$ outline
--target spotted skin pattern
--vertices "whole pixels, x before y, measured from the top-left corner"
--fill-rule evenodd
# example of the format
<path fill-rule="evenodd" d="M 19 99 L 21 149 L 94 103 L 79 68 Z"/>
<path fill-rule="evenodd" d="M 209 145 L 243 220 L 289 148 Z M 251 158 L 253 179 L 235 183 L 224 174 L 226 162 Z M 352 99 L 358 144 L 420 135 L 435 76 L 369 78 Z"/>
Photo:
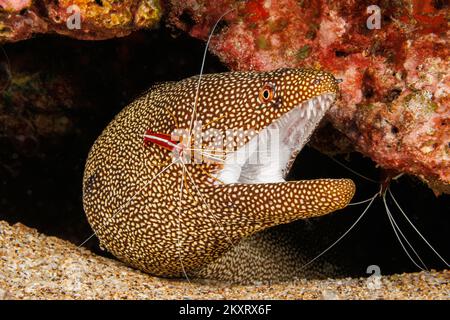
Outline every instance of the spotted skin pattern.
<path fill-rule="evenodd" d="M 83 182 L 83 199 L 86 215 L 102 246 L 126 263 L 151 274 L 166 277 L 201 276 L 218 279 L 227 278 L 226 266 L 212 267 L 222 257 L 259 232 L 271 227 L 301 219 L 320 216 L 345 207 L 354 195 L 354 182 L 346 179 L 327 179 L 255 184 L 220 184 L 212 177 L 223 167 L 221 163 L 192 163 L 184 165 L 177 163 L 170 165 L 173 159 L 170 151 L 155 144 L 143 144 L 143 134 L 148 131 L 170 134 L 177 128 L 190 128 L 198 80 L 197 76 L 180 81 L 156 85 L 118 114 L 96 141 L 88 155 Z M 257 133 L 304 101 L 328 92 L 334 93 L 338 90 L 335 78 L 326 72 L 306 69 L 280 69 L 270 72 L 237 72 L 203 75 L 194 114 L 196 120 L 203 124 L 202 130 L 242 130 L 252 129 Z M 235 134 L 231 140 L 235 149 L 246 144 L 251 137 Z M 265 102 L 260 90 L 269 84 L 276 89 L 269 101 Z M 237 264 L 228 257 L 224 263 Z M 208 146 L 208 140 L 201 145 Z"/>

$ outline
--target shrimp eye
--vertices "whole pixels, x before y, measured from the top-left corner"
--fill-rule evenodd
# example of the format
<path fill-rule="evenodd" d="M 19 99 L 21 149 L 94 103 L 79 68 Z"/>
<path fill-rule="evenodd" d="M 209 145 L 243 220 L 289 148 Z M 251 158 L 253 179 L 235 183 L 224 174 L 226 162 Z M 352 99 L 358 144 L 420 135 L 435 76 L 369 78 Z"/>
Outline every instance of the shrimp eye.
<path fill-rule="evenodd" d="M 260 90 L 259 93 L 259 98 L 260 102 L 265 103 L 267 103 L 273 100 L 275 93 L 275 85 L 270 83 L 266 83 Z"/>

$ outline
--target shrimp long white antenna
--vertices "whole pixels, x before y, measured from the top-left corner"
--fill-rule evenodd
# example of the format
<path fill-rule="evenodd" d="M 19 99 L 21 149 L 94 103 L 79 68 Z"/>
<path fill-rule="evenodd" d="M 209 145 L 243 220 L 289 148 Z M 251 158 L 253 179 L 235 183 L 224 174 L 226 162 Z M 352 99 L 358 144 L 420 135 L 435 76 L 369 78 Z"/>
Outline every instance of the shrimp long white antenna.
<path fill-rule="evenodd" d="M 368 177 L 354 170 L 340 161 L 331 156 L 327 156 L 336 163 L 343 167 L 352 173 L 368 181 L 374 183 L 378 183 L 376 184 L 380 183 L 376 181 L 375 180 Z"/>
<path fill-rule="evenodd" d="M 203 73 L 207 53 L 210 42 L 216 28 L 220 21 L 229 13 L 235 10 L 235 8 L 232 8 L 227 11 L 221 15 L 214 25 L 208 37 L 207 43 L 206 43 L 204 51 L 201 65 L 200 72 L 197 85 L 193 108 L 192 111 L 190 124 L 189 126 L 188 145 L 190 145 L 191 134 L 194 121 L 194 119 L 196 116 L 196 111 L 198 100 L 200 90 L 201 80 Z"/>
<path fill-rule="evenodd" d="M 181 213 L 181 209 L 178 205 L 177 212 L 178 210 L 178 222 L 177 243 L 177 251 L 181 266 L 184 275 L 188 282 L 191 283 L 183 264 L 181 252 L 181 242 L 180 238 L 181 228 L 181 216 L 180 218 Z M 179 193 L 180 204 L 182 204 L 182 196 L 183 192 L 185 168 L 183 162 L 181 161 L 179 162 L 183 165 L 182 171 L 183 169 L 183 174 L 180 183 L 180 195 Z"/>
<path fill-rule="evenodd" d="M 354 223 L 350 226 L 346 232 L 342 235 L 333 243 L 327 248 L 324 250 L 318 255 L 300 268 L 303 269 L 310 265 L 319 258 L 331 249 L 343 239 L 358 223 L 366 213 L 371 206 L 373 202 L 379 195 L 378 191 L 370 200 L 370 202 L 367 206 L 363 212 Z"/>
<path fill-rule="evenodd" d="M 165 167 L 160 171 L 132 196 L 116 210 L 108 220 L 107 222 L 103 223 L 97 231 L 97 232 L 104 228 L 107 223 L 112 219 L 130 202 L 135 198 L 137 194 L 138 194 L 143 190 L 158 177 L 167 170 L 175 163 L 171 162 L 170 164 Z M 96 235 L 96 232 L 93 232 L 90 236 L 81 243 L 78 247 L 81 247 L 87 242 L 95 235 Z"/>
<path fill-rule="evenodd" d="M 390 211 L 386 201 L 386 194 L 384 193 L 382 197 L 386 212 L 387 215 L 394 232 L 402 248 L 408 257 L 414 265 L 423 271 L 427 269 L 423 262 L 418 255 L 401 231 L 395 221 Z M 413 251 L 420 261 L 425 267 L 425 269 L 420 266 L 419 265 L 412 257 L 401 239 L 400 234 L 412 250 Z"/>
<path fill-rule="evenodd" d="M 423 271 L 428 270 L 427 266 L 425 264 L 422 260 L 419 255 L 405 236 L 395 220 L 393 215 L 387 204 L 386 197 L 386 193 L 384 193 L 383 196 L 383 200 L 384 206 L 386 210 L 386 213 L 388 217 L 395 234 L 403 249 L 406 253 L 410 259 L 417 267 Z M 419 260 L 423 267 L 419 266 L 417 262 L 413 259 L 407 250 L 403 243 L 404 242 L 400 239 L 404 238 L 403 239 L 414 254 Z"/>
<path fill-rule="evenodd" d="M 227 11 L 221 15 L 214 25 L 208 37 L 207 43 L 206 43 L 203 55 L 202 62 L 195 95 L 189 127 L 187 142 L 187 146 L 190 147 L 191 145 L 192 130 L 194 122 L 194 118 L 196 118 L 196 112 L 199 94 L 200 90 L 201 80 L 203 73 L 208 47 L 215 30 L 218 24 L 223 18 L 227 14 L 235 9 L 234 8 Z M 184 163 L 181 160 L 180 162 L 182 166 L 182 171 L 180 191 L 180 203 L 181 205 L 183 186 L 185 180 L 186 174 L 190 177 L 190 175 Z M 181 256 L 181 254 L 178 250 L 179 254 L 179 257 L 183 272 L 185 276 L 190 284 L 190 281 L 184 267 Z M 179 216 L 179 225 L 181 220 Z M 181 245 L 178 243 L 178 247 Z M 180 208 L 177 209 L 180 210 Z"/>
<path fill-rule="evenodd" d="M 440 259 L 440 260 L 444 262 L 444 264 L 448 267 L 450 267 L 449 263 L 442 257 L 426 239 L 419 231 L 416 227 L 408 217 L 398 203 L 390 189 L 389 187 L 387 190 L 389 193 L 389 194 L 399 210 L 407 221 L 422 239 L 430 248 Z"/>
<path fill-rule="evenodd" d="M 221 158 L 211 154 L 207 153 L 199 153 L 206 158 L 206 159 L 211 160 L 218 163 L 225 163 L 225 159 Z"/>
<path fill-rule="evenodd" d="M 350 203 L 349 202 L 348 206 L 360 205 L 361 204 L 366 203 L 372 200 L 373 197 L 371 197 L 367 199 L 362 201 Z"/>
<path fill-rule="evenodd" d="M 192 176 L 188 171 L 185 165 L 182 163 L 183 167 L 184 165 L 184 170 L 195 189 L 197 193 L 210 212 L 213 218 L 217 224 L 221 229 L 227 240 L 233 247 L 234 244 L 227 234 L 225 232 L 223 226 L 214 214 L 211 209 L 209 205 L 200 191 Z"/>

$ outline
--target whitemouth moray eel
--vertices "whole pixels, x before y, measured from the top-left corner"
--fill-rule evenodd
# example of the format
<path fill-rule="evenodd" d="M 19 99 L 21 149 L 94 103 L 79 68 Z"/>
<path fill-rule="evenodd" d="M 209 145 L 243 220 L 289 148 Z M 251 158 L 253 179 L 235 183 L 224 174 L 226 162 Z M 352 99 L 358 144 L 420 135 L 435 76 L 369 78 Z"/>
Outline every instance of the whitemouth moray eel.
<path fill-rule="evenodd" d="M 260 232 L 270 227 L 312 217 L 320 216 L 345 207 L 353 197 L 355 186 L 349 179 L 323 179 L 303 181 L 284 181 L 293 159 L 302 148 L 332 103 L 338 90 L 338 83 L 332 75 L 322 71 L 306 69 L 280 69 L 270 72 L 237 72 L 203 75 L 197 92 L 198 77 L 157 85 L 120 112 L 104 131 L 91 149 L 86 165 L 83 184 L 84 207 L 89 221 L 103 247 L 128 264 L 154 275 L 169 277 L 198 276 L 220 279 L 236 279 L 237 275 L 245 271 L 239 269 L 245 248 L 251 251 L 251 244 Z M 179 143 L 167 137 L 177 129 L 186 128 L 192 139 L 183 139 Z M 204 161 L 193 161 L 186 163 L 185 153 L 191 149 L 204 156 Z M 215 139 L 214 147 L 220 145 L 219 136 L 229 144 L 220 150 L 211 148 L 211 136 Z M 266 141 L 271 140 L 276 142 L 277 151 L 269 154 Z M 203 142 L 193 147 L 192 141 L 200 137 L 199 127 L 203 133 Z M 250 161 L 260 154 L 265 154 L 262 161 Z M 243 135 L 244 130 L 252 131 L 253 135 Z M 257 272 L 249 272 L 257 278 Z"/>

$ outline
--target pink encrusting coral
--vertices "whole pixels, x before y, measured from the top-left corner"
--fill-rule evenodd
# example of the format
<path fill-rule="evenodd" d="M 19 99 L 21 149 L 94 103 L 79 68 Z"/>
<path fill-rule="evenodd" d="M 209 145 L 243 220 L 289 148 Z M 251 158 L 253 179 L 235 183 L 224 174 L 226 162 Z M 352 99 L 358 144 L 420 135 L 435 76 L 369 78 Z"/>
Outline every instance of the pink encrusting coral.
<path fill-rule="evenodd" d="M 211 50 L 223 60 L 232 70 L 268 70 L 281 67 L 295 67 L 304 66 L 326 69 L 344 80 L 341 86 L 341 97 L 329 113 L 328 118 L 336 128 L 352 141 L 354 149 L 370 157 L 382 167 L 419 176 L 426 181 L 437 191 L 448 191 L 450 182 L 450 64 L 448 16 L 450 15 L 449 4 L 443 1 L 425 1 L 407 0 L 385 1 L 265 0 L 235 1 L 184 1 L 172 0 L 168 19 L 169 23 L 188 32 L 195 37 L 206 39 L 212 26 L 221 15 L 231 8 L 236 8 L 226 16 L 211 43 Z M 368 12 L 367 7 L 377 4 L 380 9 L 380 29 L 369 29 L 366 23 L 373 12 Z"/>
<path fill-rule="evenodd" d="M 169 25 L 184 30 L 194 37 L 206 40 L 212 27 L 220 16 L 231 9 L 217 29 L 210 48 L 232 70 L 268 70 L 283 67 L 298 67 L 303 66 L 326 69 L 342 79 L 341 96 L 326 119 L 354 145 L 354 149 L 370 157 L 384 168 L 416 175 L 427 181 L 437 191 L 450 192 L 450 75 L 449 23 L 450 7 L 447 1 L 433 0 L 348 0 L 250 0 L 246 1 L 230 0 L 205 1 L 195 0 L 123 0 L 62 0 L 58 1 L 0 0 L 0 41 L 16 41 L 26 39 L 37 33 L 57 33 L 80 39 L 97 40 L 127 35 L 134 30 L 152 27 L 159 21 L 164 7 L 167 14 L 166 21 Z M 374 11 L 366 11 L 373 4 L 380 9 L 380 29 L 372 29 L 367 26 L 368 18 L 372 23 Z M 75 13 L 73 4 L 80 15 L 80 29 L 68 27 L 67 23 Z M 330 141 L 329 134 L 320 135 L 320 130 L 314 141 L 323 146 L 323 141 Z M 336 145 L 343 146 L 342 141 L 336 141 Z"/>
<path fill-rule="evenodd" d="M 6 11 L 14 12 L 19 11 L 23 9 L 28 8 L 31 4 L 31 0 L 0 0 L 0 7 L 4 9 Z"/>
<path fill-rule="evenodd" d="M 51 1 L 45 0 L 40 2 L 29 0 L 0 0 L 0 41 L 16 41 L 26 39 L 37 33 L 57 33 L 67 35 L 75 38 L 89 40 L 98 40 L 128 35 L 135 30 L 153 27 L 159 20 L 162 14 L 162 9 L 159 0 L 126 0 L 122 1 L 108 0 L 69 0 Z"/>

